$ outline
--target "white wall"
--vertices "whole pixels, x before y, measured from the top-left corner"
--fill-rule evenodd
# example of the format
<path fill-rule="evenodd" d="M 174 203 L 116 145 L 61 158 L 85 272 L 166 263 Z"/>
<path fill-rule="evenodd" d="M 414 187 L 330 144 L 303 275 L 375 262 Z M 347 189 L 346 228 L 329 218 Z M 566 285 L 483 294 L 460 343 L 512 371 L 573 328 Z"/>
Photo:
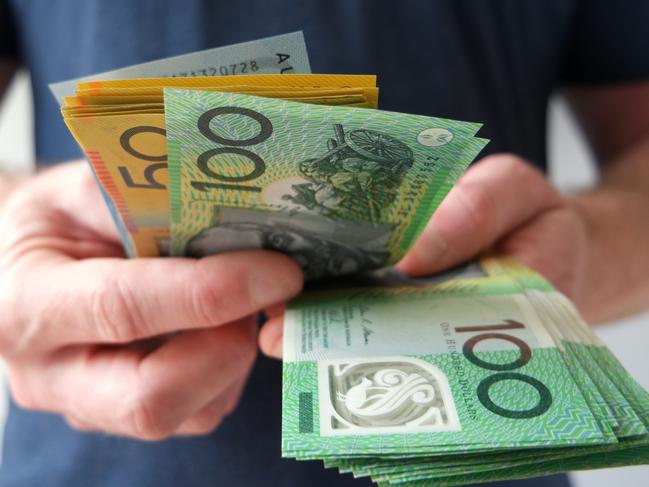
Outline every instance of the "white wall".
<path fill-rule="evenodd" d="M 20 173 L 25 173 L 32 170 L 34 157 L 33 145 L 32 114 L 31 95 L 28 75 L 21 71 L 15 78 L 6 96 L 0 103 L 0 169 Z"/>
<path fill-rule="evenodd" d="M 551 178 L 559 188 L 565 191 L 591 184 L 596 177 L 589 153 L 565 106 L 561 100 L 556 100 L 551 104 L 550 117 L 550 144 Z M 22 172 L 30 171 L 33 166 L 32 133 L 29 89 L 27 76 L 23 74 L 17 77 L 9 95 L 0 110 L 0 167 Z M 628 369 L 645 388 L 649 389 L 649 372 L 645 358 L 649 343 L 649 312 L 642 315 L 597 329 L 600 335 Z M 573 476 L 575 487 L 609 487 L 614 484 L 628 487 L 642 487 L 649 484 L 649 466 L 643 466 L 578 473 Z M 4 407 L 0 405 L 0 414 L 3 414 Z"/>

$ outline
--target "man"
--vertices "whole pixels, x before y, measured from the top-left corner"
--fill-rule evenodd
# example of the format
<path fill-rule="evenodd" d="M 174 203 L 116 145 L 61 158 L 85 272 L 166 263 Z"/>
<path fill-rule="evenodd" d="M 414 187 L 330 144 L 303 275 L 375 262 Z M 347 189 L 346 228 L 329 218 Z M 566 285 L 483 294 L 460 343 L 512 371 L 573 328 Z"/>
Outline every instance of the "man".
<path fill-rule="evenodd" d="M 7 364 L 12 394 L 0 486 L 65 486 L 364 485 L 313 462 L 280 461 L 280 363 L 256 356 L 257 340 L 265 353 L 281 357 L 281 304 L 299 292 L 303 281 L 298 267 L 287 257 L 267 251 L 238 252 L 199 259 L 126 259 L 86 163 L 63 162 L 80 156 L 46 87 L 47 83 L 162 57 L 300 29 L 304 30 L 315 72 L 378 73 L 382 91 L 382 108 L 486 123 L 481 135 L 491 139 L 485 158 L 471 168 L 435 214 L 419 241 L 398 267 L 409 275 L 437 273 L 493 247 L 540 271 L 573 299 L 591 322 L 612 319 L 645 307 L 649 293 L 649 43 L 645 42 L 649 3 L 638 1 L 569 0 L 357 1 L 344 0 L 211 2 L 196 0 L 85 0 L 1 0 L 0 47 L 3 87 L 19 64 L 30 69 L 34 89 L 37 157 L 40 164 L 63 163 L 19 184 L 4 180 L 0 241 L 0 351 Z M 545 114 L 549 94 L 564 87 L 601 163 L 601 182 L 590 191 L 567 199 L 557 194 L 534 166 L 545 169 Z M 509 484 L 520 486 L 563 486 L 568 481 L 562 476 Z M 274 317 L 257 335 L 256 313 L 264 308 Z"/>

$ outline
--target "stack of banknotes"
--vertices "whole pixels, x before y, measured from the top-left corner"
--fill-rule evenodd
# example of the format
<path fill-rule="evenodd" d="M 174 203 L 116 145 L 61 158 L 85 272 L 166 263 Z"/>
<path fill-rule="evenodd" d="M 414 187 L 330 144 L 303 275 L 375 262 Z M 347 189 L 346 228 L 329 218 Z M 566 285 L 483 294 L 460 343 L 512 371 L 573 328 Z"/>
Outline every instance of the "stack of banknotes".
<path fill-rule="evenodd" d="M 631 378 L 607 347 L 597 338 L 568 299 L 537 274 L 506 258 L 485 257 L 476 263 L 428 280 L 410 280 L 390 270 L 347 281 L 348 288 L 311 290 L 290 304 L 284 318 L 283 426 L 282 449 L 284 456 L 305 460 L 322 459 L 325 465 L 359 477 L 369 476 L 380 485 L 405 487 L 461 485 L 538 476 L 567 471 L 649 463 L 649 394 Z"/>
<path fill-rule="evenodd" d="M 326 465 L 389 485 L 455 485 L 505 478 L 517 478 L 573 469 L 644 463 L 649 453 L 649 398 L 591 332 L 571 303 L 539 276 L 511 261 L 489 257 L 448 275 L 415 282 L 387 269 L 408 251 L 454 183 L 488 142 L 476 136 L 481 124 L 378 110 L 378 89 L 374 75 L 311 74 L 302 33 L 295 33 L 144 64 L 53 85 L 66 124 L 88 157 L 130 257 L 175 256 L 199 257 L 242 249 L 268 249 L 288 254 L 300 265 L 312 288 L 288 306 L 285 320 L 282 454 L 302 460 L 323 459 Z"/>

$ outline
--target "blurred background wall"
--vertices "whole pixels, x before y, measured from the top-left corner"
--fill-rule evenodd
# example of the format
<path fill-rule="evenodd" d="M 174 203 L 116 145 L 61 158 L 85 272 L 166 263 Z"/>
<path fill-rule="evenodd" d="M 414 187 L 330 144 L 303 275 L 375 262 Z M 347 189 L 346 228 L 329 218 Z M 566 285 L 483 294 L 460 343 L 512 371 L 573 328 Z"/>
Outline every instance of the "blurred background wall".
<path fill-rule="evenodd" d="M 571 192 L 587 186 L 596 181 L 596 172 L 591 155 L 566 105 L 560 98 L 555 98 L 550 105 L 549 138 L 549 155 L 551 166 L 550 176 L 555 185 L 565 192 Z M 0 169 L 25 173 L 33 170 L 33 143 L 31 101 L 28 76 L 22 72 L 14 81 L 0 108 Z M 649 371 L 647 356 L 649 345 L 649 312 L 597 328 L 598 333 L 632 374 L 645 388 L 649 389 Z M 649 485 L 649 466 L 575 473 L 573 477 L 574 487 L 608 487 L 615 485 L 630 487 L 643 487 Z M 6 407 L 6 396 L 0 403 L 0 420 L 4 419 Z"/>

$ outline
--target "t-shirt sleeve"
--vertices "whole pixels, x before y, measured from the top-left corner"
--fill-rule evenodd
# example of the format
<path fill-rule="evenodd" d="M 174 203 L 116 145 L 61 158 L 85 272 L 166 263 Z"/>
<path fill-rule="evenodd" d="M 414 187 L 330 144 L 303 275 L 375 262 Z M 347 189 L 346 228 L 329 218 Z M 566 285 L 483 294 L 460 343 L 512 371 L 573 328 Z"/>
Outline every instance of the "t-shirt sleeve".
<path fill-rule="evenodd" d="M 602 84 L 649 79 L 649 0 L 581 0 L 577 5 L 564 53 L 562 75 L 563 81 L 568 84 Z"/>
<path fill-rule="evenodd" d="M 0 59 L 5 58 L 10 58 L 17 59 L 19 56 L 19 48 L 17 35 L 17 31 L 12 10 L 9 4 L 9 0 L 0 0 Z"/>

